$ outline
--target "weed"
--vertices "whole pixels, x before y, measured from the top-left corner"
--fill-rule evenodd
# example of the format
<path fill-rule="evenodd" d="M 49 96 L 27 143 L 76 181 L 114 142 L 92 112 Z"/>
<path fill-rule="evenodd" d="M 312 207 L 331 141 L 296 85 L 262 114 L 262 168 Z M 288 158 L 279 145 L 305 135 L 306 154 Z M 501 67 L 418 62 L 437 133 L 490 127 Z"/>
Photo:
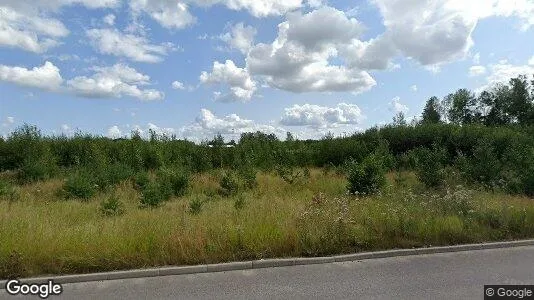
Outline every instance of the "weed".
<path fill-rule="evenodd" d="M 100 212 L 105 216 L 118 216 L 123 214 L 124 212 L 124 206 L 117 196 L 113 195 L 101 202 L 100 207 Z"/>

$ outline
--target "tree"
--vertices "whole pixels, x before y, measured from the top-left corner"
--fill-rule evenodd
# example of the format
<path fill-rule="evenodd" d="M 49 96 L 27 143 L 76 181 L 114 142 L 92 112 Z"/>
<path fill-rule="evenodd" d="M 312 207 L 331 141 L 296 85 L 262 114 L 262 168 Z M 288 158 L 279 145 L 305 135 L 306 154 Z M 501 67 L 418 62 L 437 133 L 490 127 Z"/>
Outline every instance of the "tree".
<path fill-rule="evenodd" d="M 393 118 L 393 125 L 396 126 L 406 126 L 407 124 L 405 116 L 406 115 L 402 112 L 398 112 Z"/>
<path fill-rule="evenodd" d="M 426 103 L 424 110 L 423 110 L 421 123 L 426 124 L 433 124 L 440 123 L 441 121 L 441 115 L 440 110 L 441 112 L 440 100 L 436 97 L 434 96 L 429 99 Z"/>
<path fill-rule="evenodd" d="M 482 92 L 479 98 L 479 102 L 483 105 L 485 112 L 484 117 L 484 121 L 485 125 L 490 126 L 494 126 L 505 125 L 511 123 L 512 118 L 509 114 L 510 96 L 510 90 L 509 86 L 502 84 L 498 84 L 491 90 Z"/>
<path fill-rule="evenodd" d="M 444 100 L 444 105 L 446 108 L 446 113 L 449 121 L 454 124 L 469 124 L 477 122 L 477 116 L 479 115 L 477 111 L 477 99 L 471 91 L 467 89 L 459 89 L 459 90 L 446 96 Z"/>
<path fill-rule="evenodd" d="M 521 124 L 528 124 L 532 122 L 531 117 L 532 113 L 531 113 L 534 109 L 530 93 L 530 87 L 526 76 L 521 75 L 516 78 L 512 78 L 509 83 L 510 87 L 509 94 L 509 98 L 510 102 L 508 108 L 508 112 L 514 122 L 517 122 Z"/>

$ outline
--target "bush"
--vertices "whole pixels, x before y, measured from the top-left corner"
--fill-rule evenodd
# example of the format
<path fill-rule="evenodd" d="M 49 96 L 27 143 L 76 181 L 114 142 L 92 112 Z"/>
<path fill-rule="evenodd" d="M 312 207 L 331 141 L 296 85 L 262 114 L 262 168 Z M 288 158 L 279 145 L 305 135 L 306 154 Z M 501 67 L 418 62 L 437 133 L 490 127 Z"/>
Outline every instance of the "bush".
<path fill-rule="evenodd" d="M 226 197 L 228 197 L 237 194 L 239 190 L 239 182 L 233 172 L 225 172 L 221 178 L 220 181 L 220 194 Z"/>
<path fill-rule="evenodd" d="M 1 179 L 0 180 L 0 197 L 9 195 L 13 192 L 14 188 L 13 187 L 8 181 Z"/>
<path fill-rule="evenodd" d="M 350 194 L 355 194 L 368 195 L 377 193 L 385 184 L 385 171 L 379 156 L 371 155 L 364 159 L 362 163 L 359 163 L 354 160 L 351 160 L 346 163 L 345 168 L 347 172 L 348 180 L 347 188 Z"/>
<path fill-rule="evenodd" d="M 256 177 L 256 170 L 251 166 L 245 166 L 241 168 L 240 167 L 238 174 L 243 183 L 244 188 L 247 189 L 254 189 L 258 185 Z"/>
<path fill-rule="evenodd" d="M 18 174 L 18 178 L 21 183 L 29 183 L 49 179 L 57 173 L 57 167 L 54 162 L 52 156 L 45 156 L 40 158 L 28 158 L 24 160 L 21 166 Z"/>
<path fill-rule="evenodd" d="M 141 191 L 150 183 L 150 178 L 148 173 L 146 172 L 141 171 L 141 172 L 136 173 L 133 178 L 133 185 L 136 190 Z"/>
<path fill-rule="evenodd" d="M 179 197 L 184 196 L 187 191 L 189 187 L 189 182 L 190 180 L 188 175 L 182 172 L 178 172 L 174 170 L 168 169 L 160 170 L 157 176 L 161 186 L 165 194 L 171 196 L 173 195 Z"/>
<path fill-rule="evenodd" d="M 203 204 L 202 200 L 198 198 L 195 198 L 191 200 L 189 204 L 189 212 L 193 215 L 197 215 L 201 212 Z"/>
<path fill-rule="evenodd" d="M 416 174 L 418 178 L 426 187 L 433 188 L 438 188 L 442 186 L 445 182 L 445 173 L 443 165 L 443 161 L 445 157 L 445 149 L 435 147 L 431 150 L 426 148 L 421 148 L 416 151 L 417 155 L 416 157 L 417 161 L 416 166 Z"/>
<path fill-rule="evenodd" d="M 306 178 L 307 174 L 309 179 L 309 170 L 299 170 L 298 168 L 292 167 L 285 165 L 280 164 L 275 166 L 275 169 L 278 175 L 279 176 L 286 182 L 290 184 L 293 184 L 297 182 Z"/>
<path fill-rule="evenodd" d="M 156 182 L 151 181 L 143 188 L 141 198 L 141 205 L 145 207 L 156 207 L 166 200 L 166 196 L 164 192 L 162 192 L 162 188 L 161 185 Z"/>
<path fill-rule="evenodd" d="M 100 169 L 94 170 L 95 176 L 95 182 L 102 191 L 110 187 L 114 186 L 131 177 L 134 173 L 133 169 L 129 166 L 124 164 L 119 163 L 116 163 L 105 166 Z"/>
<path fill-rule="evenodd" d="M 122 215 L 124 212 L 123 204 L 116 196 L 112 196 L 102 202 L 100 206 L 100 210 L 103 215 L 108 216 L 115 216 Z"/>
<path fill-rule="evenodd" d="M 97 187 L 92 178 L 92 176 L 89 172 L 85 171 L 77 171 L 76 173 L 68 177 L 63 187 L 64 194 L 68 198 L 91 199 L 97 192 Z"/>

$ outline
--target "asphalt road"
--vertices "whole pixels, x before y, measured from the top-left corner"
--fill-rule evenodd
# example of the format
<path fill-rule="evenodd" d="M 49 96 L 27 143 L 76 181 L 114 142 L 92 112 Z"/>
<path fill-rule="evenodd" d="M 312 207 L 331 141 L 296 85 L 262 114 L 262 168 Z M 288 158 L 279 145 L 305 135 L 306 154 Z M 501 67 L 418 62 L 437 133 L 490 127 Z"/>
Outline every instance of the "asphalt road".
<path fill-rule="evenodd" d="M 64 293 L 60 296 L 49 299 L 230 299 L 472 299 L 483 299 L 483 285 L 488 284 L 534 284 L 534 247 L 520 247 L 514 248 L 426 255 L 368 260 L 364 261 L 274 268 L 174 276 L 69 284 L 63 285 Z M 10 297 L 3 289 L 0 293 L 2 299 L 21 299 L 24 297 Z"/>

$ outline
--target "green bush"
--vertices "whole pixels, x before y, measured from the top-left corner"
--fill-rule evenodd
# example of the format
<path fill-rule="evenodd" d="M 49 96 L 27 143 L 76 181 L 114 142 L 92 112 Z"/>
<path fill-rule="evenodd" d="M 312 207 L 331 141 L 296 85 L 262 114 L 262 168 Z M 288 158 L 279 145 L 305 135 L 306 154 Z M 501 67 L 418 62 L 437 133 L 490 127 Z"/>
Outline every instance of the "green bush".
<path fill-rule="evenodd" d="M 220 181 L 220 194 L 226 197 L 228 197 L 237 194 L 239 190 L 239 182 L 234 173 L 232 172 L 225 172 L 221 178 Z"/>
<path fill-rule="evenodd" d="M 175 170 L 169 169 L 163 169 L 158 172 L 157 177 L 162 187 L 167 195 L 170 194 L 170 196 L 174 195 L 175 196 L 180 197 L 185 195 L 189 187 L 190 180 L 188 175 L 184 172 L 179 172 Z"/>
<path fill-rule="evenodd" d="M 421 148 L 416 151 L 417 155 L 416 174 L 418 178 L 426 187 L 433 188 L 438 188 L 442 186 L 445 182 L 445 172 L 443 164 L 445 157 L 445 150 L 441 148 L 434 147 L 433 149 Z"/>
<path fill-rule="evenodd" d="M 97 185 L 94 183 L 92 174 L 84 170 L 83 171 L 79 171 L 69 176 L 64 184 L 63 188 L 66 198 L 77 198 L 86 200 L 92 198 L 96 194 L 97 190 Z"/>
<path fill-rule="evenodd" d="M 124 206 L 122 202 L 114 195 L 101 202 L 100 209 L 101 213 L 106 216 L 115 216 L 122 215 L 124 212 Z"/>
<path fill-rule="evenodd" d="M 354 160 L 347 161 L 345 167 L 347 173 L 348 181 L 347 188 L 350 194 L 356 195 L 369 195 L 377 193 L 385 184 L 385 171 L 379 156 L 371 155 L 364 159 L 362 163 L 359 163 Z"/>
<path fill-rule="evenodd" d="M 94 170 L 93 172 L 95 175 L 95 182 L 102 191 L 110 187 L 112 187 L 128 179 L 133 176 L 134 170 L 129 166 L 125 164 L 119 163 L 115 163 L 109 165 L 103 166 L 102 169 Z"/>
<path fill-rule="evenodd" d="M 143 188 L 140 202 L 142 206 L 147 207 L 158 207 L 162 202 L 167 201 L 165 193 L 162 189 L 161 185 L 157 182 L 151 181 Z"/>
<path fill-rule="evenodd" d="M 150 183 L 150 178 L 148 173 L 143 171 L 139 171 L 141 172 L 137 172 L 133 177 L 133 185 L 136 190 L 141 191 Z"/>
<path fill-rule="evenodd" d="M 14 188 L 13 187 L 7 180 L 1 179 L 0 180 L 0 197 L 5 196 L 7 196 L 13 193 Z"/>
<path fill-rule="evenodd" d="M 242 182 L 245 189 L 254 189 L 258 185 L 256 177 L 257 172 L 256 171 L 252 166 L 245 166 L 240 168 L 238 174 Z"/>
<path fill-rule="evenodd" d="M 58 168 L 53 158 L 48 152 L 41 157 L 27 157 L 23 162 L 21 166 L 18 174 L 18 178 L 21 183 L 28 183 L 45 180 L 50 178 L 54 176 L 58 172 Z"/>
<path fill-rule="evenodd" d="M 306 173 L 306 169 L 302 170 L 301 170 L 297 168 L 282 164 L 279 164 L 275 166 L 276 173 L 286 182 L 290 184 L 293 184 L 302 180 L 309 178 L 309 171 L 308 169 Z M 308 177 L 305 176 L 308 175 Z"/>

